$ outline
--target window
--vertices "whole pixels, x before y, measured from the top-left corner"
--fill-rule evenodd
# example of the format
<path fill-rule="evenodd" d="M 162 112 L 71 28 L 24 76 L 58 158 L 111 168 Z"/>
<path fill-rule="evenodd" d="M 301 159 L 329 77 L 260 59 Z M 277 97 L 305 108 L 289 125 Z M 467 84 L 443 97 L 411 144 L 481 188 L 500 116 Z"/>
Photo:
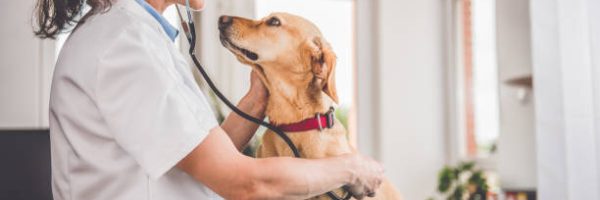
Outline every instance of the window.
<path fill-rule="evenodd" d="M 456 51 L 457 61 L 456 84 L 459 129 L 458 134 L 461 153 L 460 157 L 475 158 L 487 157 L 495 152 L 497 142 L 499 134 L 499 113 L 498 80 L 496 55 L 495 14 L 495 0 L 459 0 L 456 5 L 458 24 L 457 32 Z"/>

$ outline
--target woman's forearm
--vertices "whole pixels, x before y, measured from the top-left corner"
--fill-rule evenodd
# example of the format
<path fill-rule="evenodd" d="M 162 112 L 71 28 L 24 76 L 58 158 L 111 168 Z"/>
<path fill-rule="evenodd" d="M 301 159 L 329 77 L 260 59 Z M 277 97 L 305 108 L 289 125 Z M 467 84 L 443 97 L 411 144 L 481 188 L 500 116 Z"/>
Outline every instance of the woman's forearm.
<path fill-rule="evenodd" d="M 232 141 L 220 127 L 211 129 L 208 135 L 197 147 L 178 163 L 177 167 L 201 182 L 226 199 L 304 199 L 325 193 L 345 185 L 350 185 L 353 195 L 361 195 L 365 192 L 374 191 L 381 181 L 383 170 L 380 165 L 357 154 L 345 155 L 337 157 L 318 159 L 300 159 L 288 157 L 278 157 L 257 159 L 242 155 L 234 146 Z"/>
<path fill-rule="evenodd" d="M 353 160 L 352 155 L 339 157 L 322 159 L 298 159 L 286 157 L 257 159 L 256 162 L 257 167 L 254 173 L 261 186 L 257 192 L 260 192 L 262 197 L 278 199 L 307 199 L 341 187 L 352 182 L 354 175 L 352 164 Z"/>
<path fill-rule="evenodd" d="M 229 136 L 238 150 L 241 151 L 253 136 L 257 129 L 258 125 L 249 121 L 245 119 L 233 112 L 227 116 L 227 117 L 221 125 L 221 127 Z M 264 102 L 257 102 L 258 100 L 251 95 L 253 94 L 249 94 L 243 98 L 240 102 L 237 107 L 241 110 L 259 119 L 263 119 L 265 107 Z"/>
<path fill-rule="evenodd" d="M 339 187 L 343 185 L 356 183 L 358 160 L 356 155 L 346 155 L 338 157 L 319 159 L 301 159 L 286 157 L 258 158 L 251 158 L 243 155 L 235 149 L 233 143 L 221 128 L 213 128 L 210 133 L 197 147 L 178 163 L 178 167 L 222 196 L 227 199 L 304 199 L 321 194 Z"/>

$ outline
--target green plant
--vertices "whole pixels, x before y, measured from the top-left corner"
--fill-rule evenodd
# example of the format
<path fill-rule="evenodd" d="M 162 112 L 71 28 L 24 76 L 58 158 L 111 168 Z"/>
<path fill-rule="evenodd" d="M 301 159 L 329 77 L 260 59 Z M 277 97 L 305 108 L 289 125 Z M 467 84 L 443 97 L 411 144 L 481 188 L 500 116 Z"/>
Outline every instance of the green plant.
<path fill-rule="evenodd" d="M 336 117 L 347 130 L 348 128 L 348 122 L 349 108 L 345 106 L 339 106 L 335 111 L 335 115 Z"/>
<path fill-rule="evenodd" d="M 455 166 L 445 166 L 439 171 L 437 191 L 447 198 L 447 200 L 486 200 L 487 198 L 488 189 L 487 180 L 483 171 L 475 168 L 475 162 L 462 162 Z"/>

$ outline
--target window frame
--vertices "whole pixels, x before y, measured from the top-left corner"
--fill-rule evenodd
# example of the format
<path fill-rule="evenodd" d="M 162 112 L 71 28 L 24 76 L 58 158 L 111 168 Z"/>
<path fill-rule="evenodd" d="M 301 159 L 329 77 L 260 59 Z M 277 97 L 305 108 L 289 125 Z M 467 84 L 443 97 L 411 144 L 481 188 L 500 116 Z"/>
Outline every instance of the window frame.
<path fill-rule="evenodd" d="M 464 73 L 464 50 L 463 15 L 463 9 L 462 5 L 465 0 L 446 0 L 444 6 L 446 45 L 446 65 L 448 66 L 445 71 L 446 95 L 446 109 L 445 113 L 446 123 L 446 151 L 447 163 L 452 164 L 467 161 L 472 161 L 483 170 L 490 171 L 495 171 L 497 168 L 497 155 L 493 154 L 484 157 L 480 156 L 469 156 L 466 150 L 466 118 L 465 97 L 464 90 L 465 86 Z"/>

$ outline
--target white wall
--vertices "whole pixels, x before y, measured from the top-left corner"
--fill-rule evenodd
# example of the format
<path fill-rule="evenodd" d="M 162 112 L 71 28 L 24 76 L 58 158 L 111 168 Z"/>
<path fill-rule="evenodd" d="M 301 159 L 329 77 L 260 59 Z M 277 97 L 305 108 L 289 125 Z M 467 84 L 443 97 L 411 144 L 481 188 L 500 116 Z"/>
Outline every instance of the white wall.
<path fill-rule="evenodd" d="M 54 42 L 48 40 L 42 41 L 34 37 L 31 21 L 35 0 L 20 0 L 18 1 L 0 1 L 0 23 L 3 27 L 0 31 L 0 129 L 36 129 L 48 127 L 48 104 L 50 81 L 54 57 Z"/>
<path fill-rule="evenodd" d="M 378 124 L 380 133 L 378 140 L 380 156 L 387 169 L 387 176 L 391 178 L 406 199 L 424 199 L 435 194 L 438 170 L 442 167 L 445 161 L 443 92 L 444 84 L 443 71 L 445 66 L 444 59 L 444 16 L 443 2 L 438 0 L 422 0 L 418 1 L 404 0 L 380 0 L 378 6 L 377 42 L 379 67 L 378 71 L 379 99 L 377 103 L 379 108 Z"/>
<path fill-rule="evenodd" d="M 378 101 L 379 97 L 378 76 L 379 68 L 378 59 L 378 31 L 377 21 L 378 9 L 377 5 L 378 1 L 368 0 L 356 0 L 355 6 L 356 10 L 355 20 L 356 26 L 356 75 L 355 73 L 357 92 L 355 99 L 357 108 L 356 116 L 357 122 L 357 147 L 361 153 L 377 158 L 379 154 L 379 147 L 380 133 L 378 124 L 379 120 L 379 105 Z"/>
<path fill-rule="evenodd" d="M 519 92 L 525 88 L 506 85 L 507 80 L 531 75 L 531 42 L 529 14 L 529 0 L 497 0 L 496 7 L 497 21 L 497 51 L 500 99 L 500 132 L 498 144 L 498 157 L 497 168 L 502 188 L 517 189 L 535 189 L 536 183 L 534 108 L 532 91 L 528 89 L 524 90 L 529 93 L 527 98 L 522 100 L 517 97 Z"/>

